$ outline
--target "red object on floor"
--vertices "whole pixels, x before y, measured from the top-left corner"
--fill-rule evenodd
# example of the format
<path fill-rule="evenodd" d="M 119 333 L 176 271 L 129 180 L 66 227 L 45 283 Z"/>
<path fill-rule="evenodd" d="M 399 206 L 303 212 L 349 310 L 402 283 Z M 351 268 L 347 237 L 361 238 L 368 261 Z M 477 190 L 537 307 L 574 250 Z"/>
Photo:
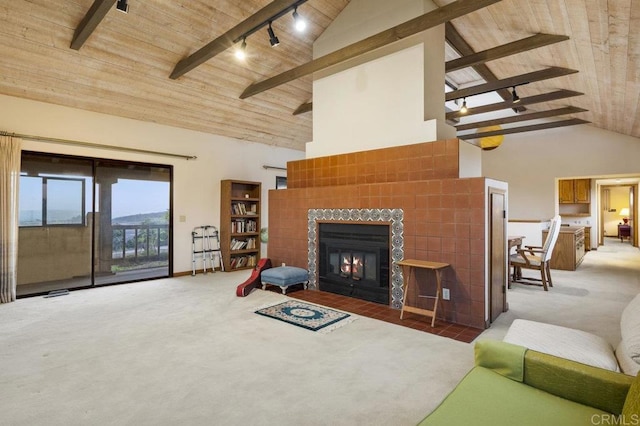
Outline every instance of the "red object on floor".
<path fill-rule="evenodd" d="M 264 258 L 259 260 L 256 266 L 252 272 L 250 277 L 244 282 L 239 285 L 236 290 L 236 295 L 239 297 L 245 297 L 255 288 L 261 284 L 260 275 L 263 270 L 273 267 L 269 258 Z"/>

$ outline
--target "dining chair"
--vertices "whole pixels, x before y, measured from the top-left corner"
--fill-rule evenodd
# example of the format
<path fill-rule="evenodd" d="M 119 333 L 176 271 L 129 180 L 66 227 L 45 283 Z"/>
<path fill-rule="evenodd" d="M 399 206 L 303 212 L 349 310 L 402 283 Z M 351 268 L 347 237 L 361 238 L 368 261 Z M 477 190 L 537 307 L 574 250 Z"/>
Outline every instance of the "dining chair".
<path fill-rule="evenodd" d="M 520 283 L 540 285 L 539 281 L 546 292 L 548 288 L 553 286 L 550 270 L 550 262 L 554 247 L 558 238 L 561 226 L 561 216 L 557 215 L 551 220 L 548 234 L 542 246 L 530 246 L 526 245 L 525 248 L 519 249 L 509 257 L 510 265 L 513 269 L 512 281 Z M 522 277 L 522 269 L 540 270 L 541 278 L 527 277 Z"/>

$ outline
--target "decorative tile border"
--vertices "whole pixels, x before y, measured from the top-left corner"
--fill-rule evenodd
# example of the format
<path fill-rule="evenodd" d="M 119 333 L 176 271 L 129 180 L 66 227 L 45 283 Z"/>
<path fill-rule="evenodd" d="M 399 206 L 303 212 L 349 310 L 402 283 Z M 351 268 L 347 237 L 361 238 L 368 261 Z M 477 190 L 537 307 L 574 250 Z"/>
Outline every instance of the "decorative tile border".
<path fill-rule="evenodd" d="M 317 221 L 371 222 L 389 222 L 391 227 L 391 260 L 392 264 L 391 283 L 391 308 L 401 309 L 403 296 L 403 278 L 401 268 L 394 263 L 404 258 L 403 209 L 308 209 L 308 256 L 309 288 L 317 291 L 317 249 L 318 245 L 317 236 Z"/>

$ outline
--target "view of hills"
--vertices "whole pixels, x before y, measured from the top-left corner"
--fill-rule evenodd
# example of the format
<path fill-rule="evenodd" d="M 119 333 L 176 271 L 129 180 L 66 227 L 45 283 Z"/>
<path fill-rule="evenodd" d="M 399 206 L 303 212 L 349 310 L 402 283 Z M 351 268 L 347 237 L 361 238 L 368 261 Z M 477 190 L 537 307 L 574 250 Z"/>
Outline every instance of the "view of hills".
<path fill-rule="evenodd" d="M 145 213 L 112 218 L 112 224 L 128 225 L 145 224 L 168 224 L 168 212 L 162 211 L 163 212 Z M 51 224 L 82 224 L 81 216 L 77 215 L 77 211 L 65 210 L 51 210 L 47 212 L 47 222 Z M 19 221 L 20 226 L 42 226 L 42 210 L 20 210 Z"/>
<path fill-rule="evenodd" d="M 116 218 L 112 218 L 112 224 L 128 225 L 132 225 L 144 223 L 153 224 L 168 224 L 168 211 L 162 211 L 164 212 L 146 213 L 138 214 L 118 217 Z"/>

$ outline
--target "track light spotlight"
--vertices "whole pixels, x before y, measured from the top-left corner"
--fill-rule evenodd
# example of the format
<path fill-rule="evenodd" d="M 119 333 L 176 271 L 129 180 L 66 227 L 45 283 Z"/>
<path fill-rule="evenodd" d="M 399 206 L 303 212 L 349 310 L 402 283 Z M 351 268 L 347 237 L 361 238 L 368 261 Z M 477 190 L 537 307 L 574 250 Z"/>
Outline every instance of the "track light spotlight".
<path fill-rule="evenodd" d="M 306 28 L 306 21 L 298 14 L 297 10 L 297 6 L 296 6 L 293 12 L 293 16 L 295 29 L 299 32 L 303 32 Z"/>
<path fill-rule="evenodd" d="M 463 103 L 459 111 L 460 113 L 465 114 L 469 111 L 468 110 L 466 102 L 466 98 L 463 98 Z"/>
<path fill-rule="evenodd" d="M 271 46 L 274 47 L 278 45 L 279 44 L 279 40 L 275 35 L 273 30 L 272 27 L 271 21 L 270 20 L 268 29 L 269 39 Z"/>
<path fill-rule="evenodd" d="M 512 95 L 512 103 L 516 103 L 520 102 L 520 98 L 517 94 L 516 92 L 516 88 L 514 85 Z"/>
<path fill-rule="evenodd" d="M 128 9 L 129 7 L 127 3 L 127 0 L 117 0 L 116 9 L 121 12 L 126 13 L 124 14 L 128 13 Z"/>
<path fill-rule="evenodd" d="M 244 60 L 246 57 L 246 38 L 242 38 L 242 42 L 240 47 L 236 48 L 235 54 L 236 58 L 240 60 Z"/>

